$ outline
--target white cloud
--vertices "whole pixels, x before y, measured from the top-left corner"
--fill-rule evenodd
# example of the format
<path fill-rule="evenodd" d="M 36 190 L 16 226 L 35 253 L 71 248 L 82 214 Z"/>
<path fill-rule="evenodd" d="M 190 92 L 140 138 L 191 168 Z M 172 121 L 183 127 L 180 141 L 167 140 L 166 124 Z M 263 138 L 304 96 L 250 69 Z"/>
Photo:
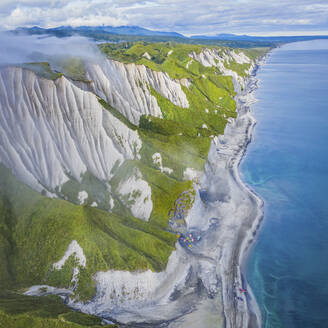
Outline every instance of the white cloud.
<path fill-rule="evenodd" d="M 14 35 L 0 31 L 0 42 L 3 46 L 0 49 L 0 65 L 5 64 L 17 64 L 25 62 L 38 61 L 49 61 L 52 65 L 52 56 L 79 56 L 89 60 L 97 61 L 103 58 L 96 45 L 85 38 L 77 36 L 67 38 L 45 37 L 41 38 L 35 35 L 29 36 Z"/>
<path fill-rule="evenodd" d="M 37 0 L 0 0 L 0 21 L 3 28 L 10 29 L 20 26 L 29 26 L 38 25 L 44 27 L 53 27 L 61 25 L 70 25 L 74 26 L 83 25 L 137 25 L 158 30 L 172 30 L 188 34 L 203 33 L 220 33 L 224 32 L 243 33 L 258 33 L 285 32 L 289 30 L 295 31 L 328 30 L 328 5 L 326 0 L 234 0 L 206 0 L 195 2 L 188 0 L 155 0 L 151 1 L 137 0 Z"/>

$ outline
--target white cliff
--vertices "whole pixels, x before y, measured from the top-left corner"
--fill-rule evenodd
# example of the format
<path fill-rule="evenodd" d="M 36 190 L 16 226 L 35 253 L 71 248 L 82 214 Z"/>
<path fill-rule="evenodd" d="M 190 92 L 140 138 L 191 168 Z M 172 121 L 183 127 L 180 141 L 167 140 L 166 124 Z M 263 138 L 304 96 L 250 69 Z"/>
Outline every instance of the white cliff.
<path fill-rule="evenodd" d="M 94 82 L 94 92 L 118 110 L 133 123 L 138 124 L 141 115 L 150 115 L 158 117 L 162 117 L 162 113 L 156 99 L 151 93 L 150 87 L 151 87 L 174 104 L 184 108 L 188 108 L 189 104 L 186 96 L 182 90 L 180 83 L 170 78 L 167 73 L 154 71 L 143 65 L 125 64 L 115 61 L 109 60 L 105 60 L 100 64 L 91 63 L 87 65 L 87 77 Z"/>
<path fill-rule="evenodd" d="M 84 254 L 83 250 L 76 240 L 72 240 L 72 241 L 68 246 L 66 251 L 62 258 L 60 260 L 53 264 L 53 268 L 57 270 L 60 270 L 64 265 L 68 258 L 73 255 L 79 264 L 80 265 L 84 267 L 86 266 L 86 258 Z"/>
<path fill-rule="evenodd" d="M 188 56 L 197 61 L 206 67 L 217 67 L 222 74 L 227 76 L 231 76 L 234 84 L 235 91 L 238 92 L 245 88 L 245 84 L 246 82 L 244 78 L 240 76 L 234 71 L 230 69 L 226 68 L 225 64 L 229 64 L 232 60 L 239 64 L 250 64 L 250 68 L 245 72 L 246 74 L 252 72 L 254 68 L 253 63 L 243 52 L 238 53 L 233 50 L 225 49 L 215 49 L 203 48 L 200 53 L 192 52 Z"/>
<path fill-rule="evenodd" d="M 100 180 L 107 181 L 112 177 L 111 171 L 117 161 L 121 164 L 126 159 L 133 159 L 137 157 L 142 144 L 137 132 L 130 129 L 99 104 L 97 96 L 90 92 L 81 90 L 65 77 L 60 77 L 54 81 L 41 78 L 31 71 L 14 67 L 0 69 L 0 162 L 11 169 L 19 179 L 38 191 L 45 189 L 52 191 L 61 186 L 72 177 L 79 181 L 84 173 L 88 171 Z"/>
<path fill-rule="evenodd" d="M 138 168 L 134 168 L 132 176 L 127 176 L 125 180 L 121 181 L 116 191 L 118 192 L 122 201 L 126 207 L 130 209 L 132 215 L 145 221 L 149 220 L 153 207 L 151 196 L 151 189 L 149 185 L 146 181 L 142 179 L 142 174 Z"/>
<path fill-rule="evenodd" d="M 162 173 L 172 174 L 173 173 L 173 169 L 167 167 L 163 167 L 161 154 L 159 153 L 154 153 L 152 156 L 153 162 L 159 169 Z"/>
<path fill-rule="evenodd" d="M 57 262 L 53 264 L 53 269 L 56 270 L 61 270 L 64 265 L 69 258 L 69 257 L 74 256 L 75 259 L 77 263 L 73 270 L 71 282 L 72 283 L 74 284 L 74 289 L 77 285 L 80 271 L 79 266 L 85 267 L 86 265 L 86 258 L 84 254 L 83 250 L 76 240 L 72 240 L 72 241 L 68 246 L 66 251 L 62 258 Z"/>

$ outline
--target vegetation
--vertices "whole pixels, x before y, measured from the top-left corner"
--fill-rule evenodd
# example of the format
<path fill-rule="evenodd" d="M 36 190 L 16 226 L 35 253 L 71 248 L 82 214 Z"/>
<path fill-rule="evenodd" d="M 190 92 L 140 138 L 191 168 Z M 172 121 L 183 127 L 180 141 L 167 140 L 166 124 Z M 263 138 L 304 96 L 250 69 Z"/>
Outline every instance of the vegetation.
<path fill-rule="evenodd" d="M 19 66 L 32 71 L 41 77 L 47 79 L 52 80 L 56 80 L 64 75 L 70 79 L 86 83 L 91 82 L 86 79 L 86 73 L 84 63 L 82 59 L 77 57 L 46 56 L 40 54 L 40 56 L 46 61 L 40 62 L 24 63 Z"/>
<path fill-rule="evenodd" d="M 165 266 L 168 258 L 174 248 L 175 236 L 159 228 L 157 224 L 147 223 L 129 216 L 117 215 L 88 206 L 78 206 L 63 200 L 46 198 L 18 181 L 5 167 L 1 164 L 0 177 L 0 239 L 1 243 L 0 252 L 1 265 L 0 288 L 23 288 L 36 284 L 51 284 L 57 286 L 67 287 L 72 276 L 73 261 L 68 261 L 66 266 L 59 272 L 53 272 L 52 264 L 61 258 L 70 242 L 75 239 L 83 249 L 87 260 L 86 268 L 81 271 L 77 293 L 81 299 L 88 299 L 94 295 L 95 287 L 91 277 L 96 271 L 113 269 L 131 271 L 141 269 L 162 270 Z"/>
<path fill-rule="evenodd" d="M 22 67 L 32 71 L 38 75 L 39 76 L 43 78 L 51 80 L 55 80 L 60 77 L 63 76 L 63 73 L 54 72 L 51 68 L 50 64 L 47 62 L 37 62 L 33 63 L 28 63 L 20 65 L 22 66 Z"/>
<path fill-rule="evenodd" d="M 24 328 L 28 327 L 39 328 L 47 327 L 48 328 L 80 328 L 88 327 L 93 328 L 108 327 L 118 327 L 114 325 L 102 325 L 102 318 L 73 311 L 63 304 L 62 300 L 56 296 L 35 297 L 31 296 L 26 296 L 16 293 L 4 290 L 0 291 L 0 328 Z"/>
<path fill-rule="evenodd" d="M 64 57 L 52 56 L 54 57 L 49 57 L 49 59 L 53 64 L 56 69 L 57 70 L 63 73 L 64 75 L 73 80 L 85 82 L 89 82 L 86 78 L 86 73 L 83 60 L 81 58 L 75 57 Z"/>
<path fill-rule="evenodd" d="M 129 34 L 128 31 L 124 34 L 117 34 L 106 31 L 106 25 L 103 29 L 98 27 L 98 29 L 86 28 L 80 27 L 82 28 L 62 27 L 61 29 L 53 28 L 46 29 L 37 27 L 25 28 L 20 28 L 12 33 L 18 33 L 23 32 L 31 34 L 44 35 L 42 34 L 52 35 L 59 37 L 66 37 L 76 35 L 80 35 L 98 41 L 103 41 L 115 43 L 128 42 L 146 42 L 150 43 L 163 42 L 170 42 L 195 45 L 198 44 L 209 46 L 223 46 L 237 48 L 269 47 L 273 47 L 284 42 L 290 42 L 303 40 L 307 37 L 300 37 L 296 40 L 288 37 L 265 38 L 257 40 L 221 40 L 206 38 L 190 38 L 172 35 L 137 35 Z"/>

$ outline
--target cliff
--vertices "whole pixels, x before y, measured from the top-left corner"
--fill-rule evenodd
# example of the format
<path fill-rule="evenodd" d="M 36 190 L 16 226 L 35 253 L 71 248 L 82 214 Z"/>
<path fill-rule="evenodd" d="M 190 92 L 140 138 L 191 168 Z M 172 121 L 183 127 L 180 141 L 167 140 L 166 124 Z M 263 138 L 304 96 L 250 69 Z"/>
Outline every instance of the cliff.
<path fill-rule="evenodd" d="M 0 130 L 1 194 L 2 226 L 0 255 L 4 264 L 0 272 L 0 285 L 16 289 L 36 285 L 27 292 L 32 295 L 60 294 L 66 296 L 66 303 L 83 311 L 109 317 L 127 323 L 133 321 L 167 321 L 193 309 L 193 301 L 185 306 L 183 297 L 201 281 L 203 292 L 212 297 L 218 293 L 218 281 L 212 259 L 192 257 L 177 241 L 176 233 L 187 233 L 192 226 L 188 223 L 187 214 L 198 194 L 198 186 L 207 158 L 208 152 L 217 135 L 223 133 L 227 122 L 236 117 L 235 95 L 243 89 L 258 53 L 216 48 L 208 49 L 196 46 L 158 44 L 148 45 L 135 44 L 124 53 L 128 60 L 119 61 L 117 52 L 106 51 L 109 58 L 85 64 L 86 79 L 82 81 L 72 79 L 64 73 L 48 79 L 37 70 L 24 67 L 8 67 L 0 69 Z M 186 210 L 179 219 L 169 214 L 175 211 L 183 198 Z M 158 317 L 158 308 L 165 309 L 165 315 Z M 182 196 L 187 190 L 189 197 Z"/>

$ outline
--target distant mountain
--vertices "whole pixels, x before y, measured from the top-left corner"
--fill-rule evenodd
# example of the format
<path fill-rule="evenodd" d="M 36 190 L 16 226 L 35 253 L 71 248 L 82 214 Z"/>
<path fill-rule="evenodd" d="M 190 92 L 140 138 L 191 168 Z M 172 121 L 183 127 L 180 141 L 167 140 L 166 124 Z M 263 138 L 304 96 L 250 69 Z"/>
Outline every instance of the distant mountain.
<path fill-rule="evenodd" d="M 18 34 L 23 33 L 38 35 L 52 35 L 58 37 L 68 37 L 74 35 L 80 35 L 97 41 L 106 42 L 123 42 L 121 41 L 132 42 L 140 41 L 147 42 L 172 42 L 194 44 L 201 44 L 232 47 L 242 48 L 261 47 L 274 47 L 282 43 L 320 39 L 328 39 L 328 36 L 269 36 L 271 37 L 261 36 L 240 35 L 223 33 L 212 36 L 204 35 L 196 35 L 189 37 L 183 35 L 175 32 L 169 32 L 155 31 L 136 26 L 121 26 L 117 27 L 109 26 L 81 26 L 77 27 L 67 26 L 61 26 L 53 28 L 43 28 L 35 26 L 29 28 L 25 27 L 21 27 L 11 32 Z"/>
<path fill-rule="evenodd" d="M 54 28 L 50 28 L 46 29 L 36 26 L 29 28 L 17 28 L 16 31 L 21 31 L 29 33 L 35 33 L 39 34 L 47 32 L 52 33 L 62 33 L 66 34 L 79 33 L 107 33 L 119 35 L 124 35 L 147 36 L 161 36 L 174 37 L 185 38 L 185 36 L 181 34 L 174 32 L 165 32 L 149 30 L 138 26 L 121 26 L 117 27 L 109 26 L 82 26 L 76 27 L 66 26 L 62 26 Z"/>
<path fill-rule="evenodd" d="M 80 27 L 62 26 L 47 29 L 36 26 L 32 27 L 21 27 L 9 32 L 16 34 L 43 35 L 49 35 L 57 37 L 69 37 L 74 35 L 78 35 L 92 39 L 99 42 L 152 42 L 171 42 L 191 44 L 198 44 L 218 46 L 223 46 L 237 48 L 266 47 L 273 47 L 277 45 L 274 42 L 268 41 L 258 41 L 230 40 L 218 39 L 206 36 L 203 38 L 200 37 L 190 38 L 175 32 L 168 32 L 154 31 L 136 26 L 122 26 L 118 27 L 108 26 L 78 26 Z"/>
<path fill-rule="evenodd" d="M 328 39 L 328 35 L 318 36 L 272 36 L 268 37 L 264 36 L 253 36 L 245 35 L 225 34 L 218 34 L 213 36 L 199 35 L 191 36 L 192 39 L 213 40 L 235 41 L 239 41 L 262 42 L 288 42 L 303 41 L 317 39 Z"/>

